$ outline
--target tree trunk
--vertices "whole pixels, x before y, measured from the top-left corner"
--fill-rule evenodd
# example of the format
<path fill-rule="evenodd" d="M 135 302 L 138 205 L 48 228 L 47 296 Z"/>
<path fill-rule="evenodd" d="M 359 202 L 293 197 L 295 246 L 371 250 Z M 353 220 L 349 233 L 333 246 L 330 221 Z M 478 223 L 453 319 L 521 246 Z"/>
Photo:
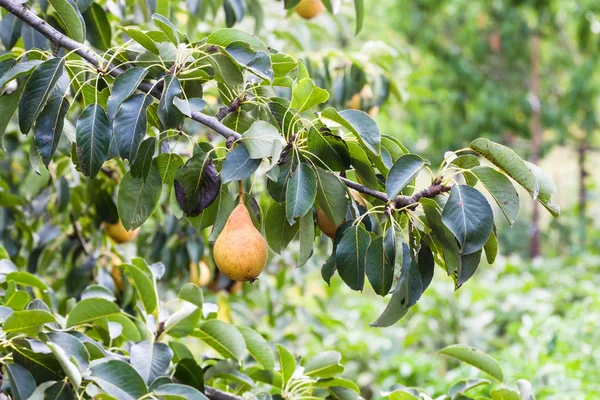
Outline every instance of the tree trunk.
<path fill-rule="evenodd" d="M 540 114 L 541 114 L 539 65 L 540 45 L 539 35 L 535 32 L 531 38 L 531 71 L 530 94 L 530 102 L 532 107 L 531 130 L 532 139 L 531 140 L 531 152 L 530 161 L 536 165 L 539 160 L 539 156 L 542 139 L 542 131 Z M 536 200 L 533 206 L 532 220 L 530 230 L 530 256 L 533 258 L 539 256 L 541 252 L 540 238 L 539 219 L 540 215 L 539 204 Z"/>
<path fill-rule="evenodd" d="M 588 174 L 586 170 L 585 162 L 586 162 L 587 145 L 583 142 L 579 144 L 578 153 L 579 182 L 579 199 L 578 203 L 579 221 L 580 219 L 579 225 L 580 245 L 582 249 L 585 248 L 586 242 L 586 231 L 587 219 L 586 215 L 587 203 L 587 199 L 586 178 Z"/>

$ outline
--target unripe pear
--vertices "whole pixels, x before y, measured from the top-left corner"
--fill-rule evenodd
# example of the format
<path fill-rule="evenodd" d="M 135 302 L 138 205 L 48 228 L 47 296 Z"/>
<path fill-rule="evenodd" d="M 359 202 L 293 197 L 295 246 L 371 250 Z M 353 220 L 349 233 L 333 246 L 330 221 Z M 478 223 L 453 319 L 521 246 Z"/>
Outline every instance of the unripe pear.
<path fill-rule="evenodd" d="M 321 0 L 301 0 L 299 4 L 296 6 L 295 10 L 297 14 L 306 19 L 313 19 L 324 11 L 325 7 Z"/>
<path fill-rule="evenodd" d="M 139 232 L 139 228 L 132 230 L 127 231 L 123 225 L 120 219 L 114 224 L 109 223 L 105 223 L 104 226 L 105 231 L 116 243 L 120 244 L 132 241 L 136 238 Z"/>
<path fill-rule="evenodd" d="M 220 271 L 232 280 L 241 281 L 255 281 L 265 267 L 268 256 L 268 250 L 266 241 L 258 230 L 254 227 L 248 211 L 242 200 L 229 217 L 222 231 L 215 242 L 213 249 L 213 254 L 215 262 Z"/>

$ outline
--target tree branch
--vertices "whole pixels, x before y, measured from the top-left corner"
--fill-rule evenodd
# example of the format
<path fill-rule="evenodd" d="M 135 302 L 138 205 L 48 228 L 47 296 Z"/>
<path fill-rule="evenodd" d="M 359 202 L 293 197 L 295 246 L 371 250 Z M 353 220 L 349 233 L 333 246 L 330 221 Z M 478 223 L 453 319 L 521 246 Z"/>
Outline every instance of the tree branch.
<path fill-rule="evenodd" d="M 93 50 L 61 33 L 44 21 L 22 4 L 18 3 L 14 0 L 0 0 L 0 5 L 47 38 L 53 43 L 65 49 L 73 51 L 100 71 L 109 71 L 110 75 L 116 77 L 125 71 L 121 68 L 103 64 L 105 60 Z M 239 107 L 235 100 L 232 106 L 220 110 L 216 118 L 199 112 L 192 113 L 191 119 L 213 130 L 231 142 L 240 139 L 241 135 L 220 122 L 228 112 L 236 111 L 230 107 Z M 401 208 L 417 203 L 421 197 L 434 197 L 439 194 L 451 190 L 446 186 L 435 188 L 441 185 L 433 185 L 411 196 L 399 196 L 394 199 L 395 208 Z M 389 201 L 386 194 L 366 187 L 343 177 L 339 177 L 348 187 L 376 198 L 385 202 Z M 161 91 L 148 82 L 141 82 L 138 89 L 157 98 L 161 98 Z"/>
<path fill-rule="evenodd" d="M 215 389 L 211 387 L 205 386 L 205 393 L 208 398 L 212 400 L 242 400 L 242 398 L 232 394 Z"/>
<path fill-rule="evenodd" d="M 34 29 L 59 46 L 73 51 L 80 56 L 87 62 L 100 70 L 104 70 L 108 69 L 114 78 L 125 71 L 118 67 L 103 65 L 104 59 L 95 52 L 84 45 L 66 36 L 55 29 L 23 5 L 13 0 L 0 0 L 0 5 L 12 14 L 19 18 Z M 222 124 L 214 117 L 209 116 L 200 112 L 193 112 L 191 118 L 195 121 L 207 126 L 226 138 L 232 137 L 237 140 L 241 135 Z M 155 97 L 160 99 L 161 94 L 150 82 L 143 82 L 139 85 L 138 89 Z"/>

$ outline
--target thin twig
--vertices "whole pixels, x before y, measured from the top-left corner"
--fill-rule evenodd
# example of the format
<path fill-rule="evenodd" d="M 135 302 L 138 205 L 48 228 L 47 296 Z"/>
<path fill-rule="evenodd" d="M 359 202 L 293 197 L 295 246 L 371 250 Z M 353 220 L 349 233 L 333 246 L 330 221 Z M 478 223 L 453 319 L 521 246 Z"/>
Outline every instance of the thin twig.
<path fill-rule="evenodd" d="M 81 245 L 83 250 L 86 254 L 86 255 L 90 255 L 91 251 L 88 244 L 83 236 L 81 232 L 81 229 L 78 222 L 77 222 L 73 213 L 71 211 L 70 215 L 70 219 L 76 236 Z"/>

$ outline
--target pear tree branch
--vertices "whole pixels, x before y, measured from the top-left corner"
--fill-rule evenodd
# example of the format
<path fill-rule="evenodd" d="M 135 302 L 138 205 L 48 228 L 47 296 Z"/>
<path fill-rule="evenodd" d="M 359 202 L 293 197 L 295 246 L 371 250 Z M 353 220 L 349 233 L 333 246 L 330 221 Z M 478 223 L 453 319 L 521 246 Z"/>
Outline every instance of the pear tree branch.
<path fill-rule="evenodd" d="M 61 33 L 31 11 L 24 5 L 14 0 L 0 0 L 0 6 L 23 21 L 56 45 L 77 54 L 101 73 L 108 70 L 111 76 L 116 77 L 125 71 L 122 68 L 104 64 L 105 60 L 93 50 Z M 406 207 L 418 203 L 419 199 L 424 197 L 431 198 L 450 190 L 450 187 L 434 183 L 429 187 L 410 196 L 398 196 L 394 199 L 389 199 L 385 193 L 371 189 L 341 176 L 340 178 L 344 184 L 353 189 L 371 196 L 387 203 L 392 200 L 396 209 Z M 230 112 L 234 111 L 240 106 L 244 99 L 236 99 L 232 105 L 219 111 L 217 118 L 198 112 L 191 113 L 191 119 L 213 130 L 231 142 L 240 139 L 241 135 L 223 124 L 219 121 Z M 157 98 L 161 98 L 161 91 L 148 82 L 141 82 L 138 89 Z"/>

